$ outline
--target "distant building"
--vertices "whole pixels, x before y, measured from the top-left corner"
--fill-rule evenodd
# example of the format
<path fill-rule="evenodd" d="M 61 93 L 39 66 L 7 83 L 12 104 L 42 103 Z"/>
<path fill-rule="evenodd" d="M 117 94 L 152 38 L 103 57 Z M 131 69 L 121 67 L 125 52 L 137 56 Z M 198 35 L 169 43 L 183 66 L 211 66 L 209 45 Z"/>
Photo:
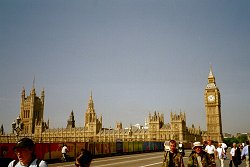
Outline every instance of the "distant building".
<path fill-rule="evenodd" d="M 229 133 L 225 133 L 223 134 L 224 138 L 232 138 L 233 136 L 233 135 Z"/>
<path fill-rule="evenodd" d="M 242 135 L 246 135 L 249 141 L 250 141 L 250 133 L 236 133 L 236 137 L 238 137 Z"/>

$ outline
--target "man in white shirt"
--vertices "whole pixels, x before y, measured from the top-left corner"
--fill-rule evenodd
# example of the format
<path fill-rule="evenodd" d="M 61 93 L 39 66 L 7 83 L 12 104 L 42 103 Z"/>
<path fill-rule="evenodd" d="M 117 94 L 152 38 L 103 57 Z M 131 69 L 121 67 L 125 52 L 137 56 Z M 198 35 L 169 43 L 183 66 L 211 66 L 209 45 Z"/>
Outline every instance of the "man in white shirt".
<path fill-rule="evenodd" d="M 19 160 L 13 160 L 13 161 L 9 163 L 8 167 L 38 167 L 36 166 L 43 167 L 47 167 L 47 163 L 45 161 L 36 159 L 35 154 L 35 145 L 32 139 L 26 138 L 22 138 L 21 141 L 20 139 L 16 145 L 13 149 L 18 159 Z"/>
<path fill-rule="evenodd" d="M 68 149 L 66 145 L 63 145 L 61 153 L 62 153 L 62 161 L 67 161 L 66 156 L 66 155 L 68 151 Z"/>
<path fill-rule="evenodd" d="M 220 166 L 223 167 L 224 167 L 224 159 L 225 151 L 223 147 L 222 149 L 222 144 L 220 143 L 218 143 L 218 146 L 216 150 L 217 152 L 218 158 L 220 161 Z"/>
<path fill-rule="evenodd" d="M 241 160 L 240 149 L 238 148 L 237 147 L 236 143 L 233 143 L 233 147 L 231 148 L 230 155 L 230 159 L 231 163 L 230 161 L 231 164 L 233 161 L 234 166 L 237 167 L 238 167 L 239 164 L 240 166 Z"/>
<path fill-rule="evenodd" d="M 216 149 L 214 145 L 212 145 L 212 141 L 210 140 L 208 140 L 208 144 L 205 148 L 205 151 L 209 154 L 210 154 L 211 157 L 215 158 Z"/>

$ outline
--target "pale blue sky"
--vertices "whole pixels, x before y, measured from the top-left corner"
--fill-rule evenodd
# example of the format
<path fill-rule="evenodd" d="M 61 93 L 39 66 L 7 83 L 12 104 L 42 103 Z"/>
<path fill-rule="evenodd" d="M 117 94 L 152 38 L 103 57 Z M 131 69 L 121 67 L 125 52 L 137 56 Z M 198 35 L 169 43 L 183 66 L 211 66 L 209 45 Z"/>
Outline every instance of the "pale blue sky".
<path fill-rule="evenodd" d="M 20 99 L 22 87 L 26 88 L 26 94 L 31 91 L 34 75 L 36 91 L 39 96 L 42 89 L 45 88 L 45 120 L 50 119 L 50 127 L 65 127 L 71 111 L 74 110 L 77 126 L 83 126 L 85 113 L 90 94 L 92 90 L 97 116 L 103 115 L 104 127 L 114 127 L 116 121 L 121 121 L 124 127 L 138 123 L 143 124 L 149 112 L 153 113 L 155 111 L 164 113 L 165 123 L 168 123 L 171 110 L 177 113 L 181 110 L 186 112 L 188 127 L 193 123 L 206 131 L 204 99 L 203 95 L 211 63 L 217 84 L 221 92 L 222 104 L 222 115 L 223 131 L 232 133 L 241 132 L 250 132 L 250 100 L 249 96 L 250 68 L 250 1 L 246 0 L 211 0 L 207 1 L 195 0 L 73 0 L 23 0 L 0 0 L 0 122 L 8 132 L 13 121 L 19 115 Z"/>

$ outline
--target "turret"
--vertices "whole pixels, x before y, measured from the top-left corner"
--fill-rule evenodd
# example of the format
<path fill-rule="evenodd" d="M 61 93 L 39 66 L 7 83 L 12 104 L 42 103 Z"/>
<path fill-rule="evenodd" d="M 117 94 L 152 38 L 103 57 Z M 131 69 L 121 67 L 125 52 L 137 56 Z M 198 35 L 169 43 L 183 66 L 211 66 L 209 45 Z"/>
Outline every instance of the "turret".
<path fill-rule="evenodd" d="M 3 125 L 2 123 L 0 130 L 0 135 L 4 135 L 4 130 Z"/>
<path fill-rule="evenodd" d="M 69 118 L 67 122 L 67 127 L 65 128 L 75 128 L 75 122 L 73 109 L 72 111 Z"/>
<path fill-rule="evenodd" d="M 43 87 L 43 90 L 41 92 L 41 101 L 44 105 L 45 92 Z"/>
<path fill-rule="evenodd" d="M 23 87 L 21 95 L 21 101 L 24 101 L 25 99 L 25 91 L 24 87 Z"/>

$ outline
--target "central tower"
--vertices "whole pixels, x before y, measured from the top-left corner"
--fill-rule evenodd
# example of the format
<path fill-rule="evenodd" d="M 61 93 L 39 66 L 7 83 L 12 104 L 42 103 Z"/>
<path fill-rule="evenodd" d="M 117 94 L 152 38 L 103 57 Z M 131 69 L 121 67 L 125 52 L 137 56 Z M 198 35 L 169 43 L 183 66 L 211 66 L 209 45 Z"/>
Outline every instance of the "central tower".
<path fill-rule="evenodd" d="M 94 104 L 92 96 L 92 91 L 89 99 L 88 106 L 88 107 L 85 113 L 85 128 L 89 134 L 87 135 L 91 136 L 96 135 L 102 128 L 102 115 L 100 119 L 98 119 L 94 108 Z"/>
<path fill-rule="evenodd" d="M 32 90 L 30 91 L 30 95 L 26 97 L 25 91 L 24 87 L 21 94 L 20 109 L 20 117 L 23 124 L 23 129 L 21 132 L 21 133 L 26 134 L 39 134 L 43 131 L 48 128 L 49 125 L 45 123 L 43 118 L 44 114 L 45 93 L 44 88 L 41 92 L 41 96 L 39 98 L 36 94 L 34 80 L 33 83 Z"/>
<path fill-rule="evenodd" d="M 222 134 L 222 130 L 221 111 L 221 102 L 220 93 L 218 88 L 216 85 L 215 78 L 212 71 L 212 67 L 210 65 L 210 71 L 208 77 L 208 81 L 207 86 L 206 86 L 204 95 L 205 101 L 206 120 L 207 124 L 207 138 L 218 142 L 222 142 L 223 135 Z"/>

